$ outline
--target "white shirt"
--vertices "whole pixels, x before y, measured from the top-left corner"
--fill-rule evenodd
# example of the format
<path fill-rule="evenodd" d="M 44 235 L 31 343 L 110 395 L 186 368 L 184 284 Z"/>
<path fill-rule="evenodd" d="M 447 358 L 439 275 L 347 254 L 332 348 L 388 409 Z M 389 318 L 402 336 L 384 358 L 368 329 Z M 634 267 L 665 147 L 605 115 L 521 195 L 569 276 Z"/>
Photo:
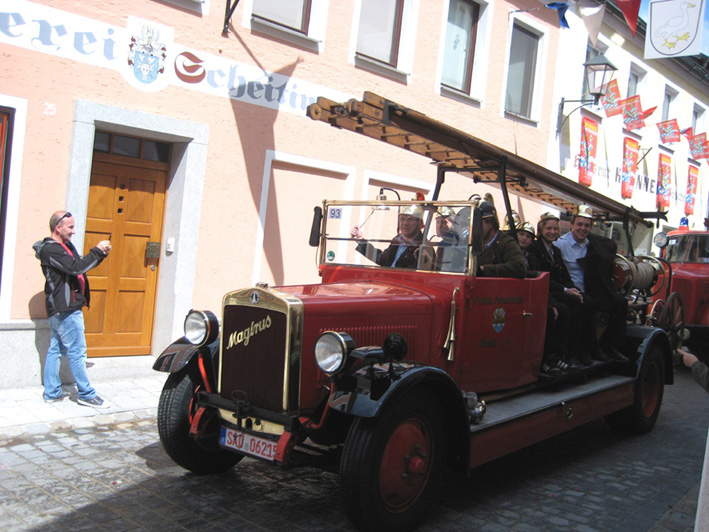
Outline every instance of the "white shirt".
<path fill-rule="evenodd" d="M 573 283 L 582 293 L 585 292 L 584 279 L 584 271 L 577 260 L 586 256 L 589 242 L 587 238 L 583 243 L 578 243 L 570 231 L 563 236 L 556 240 L 553 244 L 561 251 L 563 259 Z"/>

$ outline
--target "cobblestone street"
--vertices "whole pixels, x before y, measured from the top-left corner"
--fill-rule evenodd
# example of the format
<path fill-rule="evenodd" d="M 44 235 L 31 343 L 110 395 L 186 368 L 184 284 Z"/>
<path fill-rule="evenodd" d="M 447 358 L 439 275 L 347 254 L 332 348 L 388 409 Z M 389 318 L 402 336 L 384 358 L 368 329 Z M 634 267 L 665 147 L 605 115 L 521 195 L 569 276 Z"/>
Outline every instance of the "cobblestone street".
<path fill-rule="evenodd" d="M 0 437 L 0 529 L 9 531 L 96 530 L 112 531 L 235 530 L 239 531 L 354 530 L 344 516 L 340 501 L 337 475 L 314 469 L 283 470 L 247 458 L 227 473 L 209 477 L 193 475 L 174 465 L 161 449 L 154 418 L 55 432 L 31 433 L 9 439 Z M 687 371 L 678 372 L 675 385 L 666 388 L 663 409 L 653 432 L 640 438 L 614 435 L 601 420 L 478 468 L 469 478 L 450 477 L 421 531 L 483 530 L 488 531 L 562 530 L 595 531 L 693 530 L 709 417 L 709 396 L 693 382 Z"/>

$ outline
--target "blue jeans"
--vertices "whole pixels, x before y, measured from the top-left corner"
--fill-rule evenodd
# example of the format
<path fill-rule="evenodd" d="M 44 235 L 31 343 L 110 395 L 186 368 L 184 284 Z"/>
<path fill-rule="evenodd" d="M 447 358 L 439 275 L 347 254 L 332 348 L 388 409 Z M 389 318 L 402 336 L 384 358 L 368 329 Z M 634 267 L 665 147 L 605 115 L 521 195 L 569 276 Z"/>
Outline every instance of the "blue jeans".
<path fill-rule="evenodd" d="M 67 356 L 71 371 L 77 386 L 79 399 L 90 399 L 96 396 L 96 392 L 89 382 L 86 370 L 86 359 L 87 347 L 84 333 L 85 329 L 83 315 L 80 310 L 60 312 L 51 316 L 49 320 L 51 335 L 50 345 L 47 353 L 43 376 L 45 399 L 54 399 L 60 397 L 62 392 L 59 372 L 61 356 Z"/>

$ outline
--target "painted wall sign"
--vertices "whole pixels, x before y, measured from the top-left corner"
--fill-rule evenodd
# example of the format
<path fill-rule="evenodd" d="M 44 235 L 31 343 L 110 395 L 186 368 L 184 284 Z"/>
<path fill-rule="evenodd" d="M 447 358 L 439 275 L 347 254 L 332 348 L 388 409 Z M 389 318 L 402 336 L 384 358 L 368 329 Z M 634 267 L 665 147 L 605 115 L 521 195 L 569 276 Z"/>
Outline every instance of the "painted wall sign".
<path fill-rule="evenodd" d="M 120 72 L 126 82 L 140 91 L 155 92 L 172 85 L 303 116 L 308 105 L 323 95 L 336 101 L 345 101 L 353 96 L 276 72 L 268 72 L 253 66 L 185 47 L 174 41 L 174 29 L 158 23 L 129 16 L 126 27 L 122 28 L 53 8 L 22 0 L 0 0 L 0 42 L 30 50 Z"/>

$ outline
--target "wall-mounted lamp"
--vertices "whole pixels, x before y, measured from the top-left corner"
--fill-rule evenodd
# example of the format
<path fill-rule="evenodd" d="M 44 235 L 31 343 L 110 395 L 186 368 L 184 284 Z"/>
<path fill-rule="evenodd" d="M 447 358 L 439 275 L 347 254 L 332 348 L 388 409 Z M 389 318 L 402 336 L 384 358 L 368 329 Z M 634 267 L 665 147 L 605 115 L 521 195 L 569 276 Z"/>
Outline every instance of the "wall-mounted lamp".
<path fill-rule="evenodd" d="M 559 107 L 557 126 L 557 137 L 560 133 L 564 124 L 571 114 L 587 105 L 598 105 L 600 99 L 604 94 L 607 88 L 607 84 L 612 80 L 613 74 L 617 69 L 603 54 L 599 54 L 588 61 L 584 63 L 586 87 L 591 98 L 579 100 L 567 100 L 562 97 Z M 581 104 L 570 113 L 564 117 L 563 110 L 565 103 L 576 103 Z"/>
<path fill-rule="evenodd" d="M 387 190 L 392 192 L 396 194 L 398 201 L 401 201 L 401 197 L 397 191 L 391 188 L 383 187 L 381 187 L 379 193 L 378 198 L 377 196 L 378 201 L 386 201 L 387 199 L 386 195 L 384 194 L 384 190 Z"/>

